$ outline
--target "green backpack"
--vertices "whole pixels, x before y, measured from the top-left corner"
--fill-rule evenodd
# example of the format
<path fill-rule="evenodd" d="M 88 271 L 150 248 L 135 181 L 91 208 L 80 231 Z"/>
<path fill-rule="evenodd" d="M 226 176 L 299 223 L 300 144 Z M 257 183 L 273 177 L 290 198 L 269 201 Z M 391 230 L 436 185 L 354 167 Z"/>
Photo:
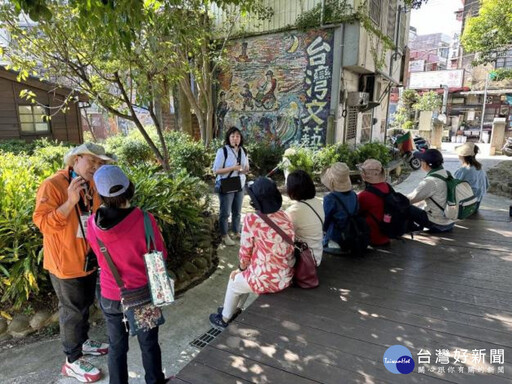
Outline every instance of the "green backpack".
<path fill-rule="evenodd" d="M 478 207 L 478 200 L 475 196 L 469 183 L 465 181 L 454 178 L 448 171 L 448 178 L 437 174 L 432 174 L 428 177 L 434 177 L 445 181 L 447 185 L 447 202 L 444 208 L 433 199 L 429 198 L 444 212 L 445 217 L 451 220 L 461 220 L 466 218 L 475 213 Z"/>

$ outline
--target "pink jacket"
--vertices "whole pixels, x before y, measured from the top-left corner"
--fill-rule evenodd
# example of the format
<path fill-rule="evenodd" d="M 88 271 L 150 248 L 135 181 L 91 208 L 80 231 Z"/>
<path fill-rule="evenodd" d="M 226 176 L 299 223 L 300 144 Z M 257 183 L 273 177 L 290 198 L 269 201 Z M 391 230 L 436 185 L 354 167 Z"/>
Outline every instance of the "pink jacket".
<path fill-rule="evenodd" d="M 255 213 L 250 213 L 245 216 L 241 239 L 241 244 L 239 253 L 239 257 L 241 265 L 248 265 L 247 269 L 242 273 L 254 293 L 258 294 L 279 292 L 289 286 L 293 277 L 295 260 L 293 252 L 293 247 L 286 242 Z M 289 216 L 283 211 L 280 210 L 267 216 L 294 240 L 294 234 L 293 225 Z"/>
<path fill-rule="evenodd" d="M 100 277 L 101 295 L 107 299 L 114 300 L 120 300 L 120 291 L 108 265 L 106 260 L 100 250 L 96 238 L 98 238 L 105 244 L 126 288 L 131 289 L 140 287 L 148 283 L 143 256 L 147 252 L 144 226 L 143 213 L 141 209 L 135 208 L 126 218 L 112 228 L 105 230 L 98 228 L 95 222 L 95 215 L 91 216 L 88 221 L 87 239 L 91 247 L 98 258 L 98 262 L 101 269 Z M 149 214 L 155 236 L 156 249 L 162 251 L 165 259 L 167 255 L 161 234 L 153 215 Z"/>

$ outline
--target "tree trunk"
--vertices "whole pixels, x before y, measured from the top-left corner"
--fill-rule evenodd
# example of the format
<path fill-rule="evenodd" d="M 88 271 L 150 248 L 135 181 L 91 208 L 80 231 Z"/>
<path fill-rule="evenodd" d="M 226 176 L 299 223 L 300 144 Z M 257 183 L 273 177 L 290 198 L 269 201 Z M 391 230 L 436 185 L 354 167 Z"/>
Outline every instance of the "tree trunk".
<path fill-rule="evenodd" d="M 97 140 L 96 136 L 94 132 L 94 128 L 93 128 L 91 120 L 90 120 L 87 112 L 86 109 L 82 109 L 82 114 L 87 123 L 87 124 L 89 128 L 89 132 L 90 132 L 94 142 L 97 142 Z"/>
<path fill-rule="evenodd" d="M 173 117 L 170 111 L 171 107 L 170 102 L 170 92 L 168 84 L 164 84 L 161 93 L 157 93 L 155 98 L 154 105 L 155 113 L 158 119 L 159 123 L 163 130 L 173 130 L 177 127 L 173 123 Z"/>
<path fill-rule="evenodd" d="M 182 131 L 188 134 L 193 137 L 194 135 L 192 124 L 191 111 L 191 106 L 185 93 L 181 88 L 182 87 L 177 87 L 178 90 L 177 95 L 177 99 L 178 109 L 177 107 L 178 115 L 178 125 Z"/>

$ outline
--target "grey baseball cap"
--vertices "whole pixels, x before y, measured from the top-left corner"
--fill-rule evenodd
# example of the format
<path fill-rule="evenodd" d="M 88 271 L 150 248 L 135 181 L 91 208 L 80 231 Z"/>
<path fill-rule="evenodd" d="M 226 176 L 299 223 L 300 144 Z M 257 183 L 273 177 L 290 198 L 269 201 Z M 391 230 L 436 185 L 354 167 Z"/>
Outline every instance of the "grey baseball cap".
<path fill-rule="evenodd" d="M 130 181 L 123 171 L 118 166 L 112 165 L 103 165 L 95 172 L 93 177 L 96 188 L 99 194 L 104 197 L 113 197 L 118 196 L 124 193 L 128 188 L 130 184 Z M 118 186 L 122 188 L 114 192 L 111 192 L 111 188 Z"/>

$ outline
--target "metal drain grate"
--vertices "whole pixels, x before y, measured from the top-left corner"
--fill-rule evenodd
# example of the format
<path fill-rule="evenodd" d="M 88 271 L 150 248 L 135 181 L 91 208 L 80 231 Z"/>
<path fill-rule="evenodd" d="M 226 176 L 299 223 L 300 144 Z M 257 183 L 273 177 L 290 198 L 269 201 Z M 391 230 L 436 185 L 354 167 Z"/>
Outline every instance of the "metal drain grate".
<path fill-rule="evenodd" d="M 215 328 L 212 328 L 205 333 L 191 342 L 190 345 L 198 348 L 201 349 L 203 348 L 216 338 L 222 331 Z"/>

